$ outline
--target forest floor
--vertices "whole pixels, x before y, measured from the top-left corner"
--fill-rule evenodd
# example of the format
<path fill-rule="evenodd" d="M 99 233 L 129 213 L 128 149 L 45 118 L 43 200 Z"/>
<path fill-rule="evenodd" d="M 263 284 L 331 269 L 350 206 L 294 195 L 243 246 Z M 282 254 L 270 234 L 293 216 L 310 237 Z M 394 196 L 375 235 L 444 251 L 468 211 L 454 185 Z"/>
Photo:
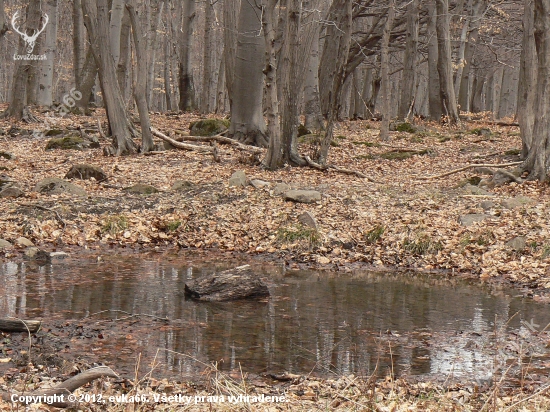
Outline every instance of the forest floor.
<path fill-rule="evenodd" d="M 29 258 L 29 242 L 46 251 L 64 251 L 77 255 L 79 250 L 125 249 L 135 251 L 197 248 L 232 254 L 251 254 L 264 259 L 284 260 L 290 266 L 346 272 L 363 266 L 377 270 L 409 269 L 511 284 L 537 300 L 548 301 L 550 286 L 550 195 L 547 184 L 528 181 L 497 186 L 486 170 L 470 169 L 440 177 L 431 178 L 473 164 L 505 164 L 518 162 L 521 141 L 518 128 L 481 121 L 464 122 L 459 128 L 448 128 L 435 123 L 421 122 L 415 132 L 391 132 L 391 142 L 380 142 L 377 121 L 349 121 L 339 124 L 328 163 L 365 174 L 367 179 L 337 171 L 287 167 L 276 171 L 263 170 L 252 155 L 227 145 L 219 144 L 220 163 L 209 153 L 173 149 L 146 156 L 105 157 L 101 148 L 81 150 L 44 150 L 49 139 L 32 137 L 33 125 L 0 122 L 0 185 L 20 188 L 20 197 L 0 197 L 0 238 L 11 244 L 0 250 L 2 261 Z M 220 380 L 209 380 L 207 385 L 144 382 L 141 388 L 193 394 L 252 393 L 292 393 L 287 404 L 247 405 L 248 410 L 478 410 L 484 405 L 487 410 L 502 410 L 521 399 L 524 410 L 547 410 L 550 402 L 544 395 L 547 388 L 538 383 L 504 392 L 498 382 L 482 391 L 478 386 L 451 388 L 428 383 L 414 383 L 397 380 L 373 381 L 346 376 L 334 381 L 302 377 L 279 383 L 228 381 L 217 370 L 211 373 Z M 76 163 L 99 166 L 107 175 L 107 181 L 71 179 L 72 183 L 86 191 L 78 195 L 67 193 L 49 194 L 36 191 L 37 183 L 46 178 L 63 178 Z M 188 124 L 199 116 L 152 114 L 152 124 L 166 135 L 176 130 L 188 131 Z M 57 121 L 63 130 L 73 130 L 80 125 L 92 136 L 97 128 L 95 117 L 73 116 Z M 296 203 L 277 193 L 284 190 L 289 188 L 319 191 L 321 198 L 313 203 Z M 0 387 L 19 390 L 29 382 L 29 371 L 19 370 L 0 379 Z M 82 389 L 91 393 L 101 384 L 108 391 L 135 391 L 138 387 L 119 382 L 110 386 L 104 383 Z M 235 171 L 244 171 L 248 182 L 243 186 L 229 186 L 229 180 Z M 127 189 L 137 184 L 153 185 L 159 192 L 145 194 Z M 243 405 L 216 405 L 214 410 L 243 410 Z M 304 153 L 312 152 L 314 145 L 306 140 L 299 145 Z M 208 404 L 189 405 L 189 410 L 210 410 Z M 35 370 L 33 384 L 41 385 L 40 370 Z M 160 406 L 142 405 L 141 410 L 159 410 Z M 111 410 L 123 410 L 125 405 L 112 406 Z M 100 140 L 102 148 L 111 142 Z M 0 404 L 0 409 L 10 407 L 8 403 Z M 96 117 L 104 116 L 98 109 Z"/>

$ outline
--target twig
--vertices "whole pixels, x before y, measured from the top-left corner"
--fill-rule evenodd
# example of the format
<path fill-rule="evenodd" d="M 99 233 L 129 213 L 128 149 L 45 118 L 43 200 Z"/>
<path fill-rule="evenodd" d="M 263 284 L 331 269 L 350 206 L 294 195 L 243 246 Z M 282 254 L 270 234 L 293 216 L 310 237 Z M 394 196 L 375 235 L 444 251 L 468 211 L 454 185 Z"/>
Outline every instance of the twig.
<path fill-rule="evenodd" d="M 437 175 L 429 176 L 417 177 L 418 180 L 427 180 L 436 179 L 467 170 L 472 168 L 479 167 L 489 167 L 500 168 L 518 165 L 523 162 L 510 162 L 512 163 L 498 164 L 473 164 L 447 172 Z"/>
<path fill-rule="evenodd" d="M 307 154 L 304 158 L 309 166 L 317 170 L 326 171 L 330 169 L 345 174 L 354 175 L 358 177 L 366 179 L 371 182 L 376 183 L 376 181 L 361 172 L 348 169 L 341 168 L 335 165 L 331 165 L 323 166 L 313 161 Z"/>
<path fill-rule="evenodd" d="M 65 221 L 64 221 L 56 210 L 52 209 L 39 205 L 35 204 L 23 203 L 19 203 L 20 206 L 33 207 L 41 210 L 48 211 L 54 213 L 57 220 L 62 224 L 63 228 L 64 231 L 66 227 L 66 225 Z"/>

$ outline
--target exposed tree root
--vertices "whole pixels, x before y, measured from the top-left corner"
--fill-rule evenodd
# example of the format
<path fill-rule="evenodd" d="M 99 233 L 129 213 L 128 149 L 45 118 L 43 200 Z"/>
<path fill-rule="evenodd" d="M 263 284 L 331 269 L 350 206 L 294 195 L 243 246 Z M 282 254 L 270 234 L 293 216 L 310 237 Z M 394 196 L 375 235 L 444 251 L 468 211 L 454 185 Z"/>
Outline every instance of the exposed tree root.
<path fill-rule="evenodd" d="M 466 166 L 447 172 L 437 175 L 429 176 L 417 177 L 418 180 L 427 180 L 436 179 L 448 176 L 452 174 L 458 173 L 472 168 L 479 167 L 500 168 L 518 165 L 522 163 L 521 161 L 519 162 L 514 162 L 502 164 L 473 164 Z"/>

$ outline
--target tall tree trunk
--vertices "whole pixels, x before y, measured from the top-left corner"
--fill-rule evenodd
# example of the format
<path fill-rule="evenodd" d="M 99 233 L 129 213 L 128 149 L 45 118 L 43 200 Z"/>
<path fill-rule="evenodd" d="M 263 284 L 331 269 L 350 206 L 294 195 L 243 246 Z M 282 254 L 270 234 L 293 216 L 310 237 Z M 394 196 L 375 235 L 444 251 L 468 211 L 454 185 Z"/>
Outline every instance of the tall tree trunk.
<path fill-rule="evenodd" d="M 441 104 L 438 68 L 438 58 L 439 52 L 438 48 L 437 23 L 437 16 L 435 4 L 435 0 L 430 0 L 428 3 L 428 21 L 427 25 L 428 47 L 428 75 L 429 79 L 428 83 L 429 101 L 429 114 L 431 119 L 439 121 L 443 113 L 442 102 Z"/>
<path fill-rule="evenodd" d="M 535 120 L 535 105 L 537 74 L 537 58 L 534 35 L 534 15 L 533 0 L 525 0 L 524 4 L 522 49 L 520 61 L 520 69 L 518 89 L 517 116 L 522 139 L 522 155 L 525 159 L 529 151 L 533 137 L 533 128 Z"/>
<path fill-rule="evenodd" d="M 304 91 L 304 109 L 305 121 L 304 126 L 311 131 L 320 131 L 324 129 L 323 118 L 321 112 L 319 90 L 319 40 L 321 25 L 319 22 L 314 21 L 309 24 L 314 25 L 313 41 L 309 53 L 309 62 L 306 71 Z"/>
<path fill-rule="evenodd" d="M 213 59 L 213 51 L 214 29 L 215 19 L 213 5 L 210 0 L 205 0 L 205 22 L 204 39 L 203 62 L 203 76 L 200 107 L 201 113 L 206 114 L 212 111 L 211 102 L 210 100 L 211 92 L 214 86 Z"/>
<path fill-rule="evenodd" d="M 503 67 L 498 67 L 495 71 L 492 76 L 492 86 L 491 90 L 492 94 L 491 99 L 492 104 L 491 109 L 493 113 L 493 119 L 498 119 L 498 115 L 500 107 L 500 99 L 502 88 L 502 82 L 504 70 Z"/>
<path fill-rule="evenodd" d="M 93 54 L 92 47 L 89 47 L 86 56 L 84 64 L 78 75 L 76 82 L 76 87 L 82 94 L 82 98 L 77 102 L 77 106 L 83 114 L 88 114 L 89 110 L 88 106 L 92 95 L 93 88 L 95 84 L 98 72 L 98 66 Z"/>
<path fill-rule="evenodd" d="M 352 0 L 334 0 L 330 8 L 327 20 L 333 23 L 328 26 L 320 65 L 319 81 L 321 86 L 320 90 L 326 90 L 321 99 L 321 106 L 322 110 L 327 116 L 327 125 L 325 135 L 321 142 L 321 146 L 319 151 L 318 160 L 321 165 L 326 165 L 329 150 L 333 135 L 333 129 L 339 113 L 342 91 L 344 83 L 351 42 L 352 20 L 352 16 L 353 4 Z"/>
<path fill-rule="evenodd" d="M 238 23 L 238 13 L 240 9 L 240 0 L 236 0 L 232 1 L 224 1 L 223 7 L 224 31 L 224 43 L 223 56 L 225 71 L 225 80 L 229 103 L 230 112 L 233 104 L 233 83 L 235 71 L 236 47 L 237 43 Z"/>
<path fill-rule="evenodd" d="M 460 86 L 462 79 L 462 74 L 464 70 L 466 63 L 465 56 L 466 50 L 466 46 L 468 42 L 468 36 L 470 25 L 470 16 L 472 8 L 472 0 L 468 0 L 467 10 L 468 12 L 464 20 L 461 32 L 460 41 L 458 52 L 457 60 L 458 60 L 457 70 L 455 74 L 454 89 L 455 97 L 459 97 Z M 465 111 L 465 108 L 461 108 L 461 109 Z"/>
<path fill-rule="evenodd" d="M 471 112 L 476 113 L 483 111 L 482 103 L 483 91 L 485 83 L 485 77 L 481 76 L 479 72 L 475 75 L 472 87 L 471 110 Z"/>
<path fill-rule="evenodd" d="M 44 52 L 47 58 L 46 60 L 41 61 L 38 97 L 38 104 L 44 106 L 51 106 L 53 103 L 53 82 L 55 55 L 57 46 L 57 0 L 48 0 L 46 4 L 46 13 L 50 16 L 48 25 L 45 32 L 45 45 Z"/>
<path fill-rule="evenodd" d="M 116 155 L 120 155 L 135 152 L 137 148 L 132 139 L 136 132 L 132 125 L 125 107 L 124 101 L 119 87 L 109 39 L 109 9 L 107 0 L 82 0 L 85 24 L 87 28 L 93 53 L 99 68 L 99 75 L 108 119 Z"/>
<path fill-rule="evenodd" d="M 166 19 L 167 17 L 166 32 L 164 38 L 164 90 L 165 94 L 166 106 L 167 111 L 172 111 L 173 109 L 172 100 L 173 98 L 171 80 L 171 49 L 170 32 L 171 28 L 170 19 L 171 19 L 169 7 L 166 7 Z"/>
<path fill-rule="evenodd" d="M 401 96 L 398 109 L 398 118 L 405 120 L 412 108 L 415 93 L 416 77 L 416 72 L 417 64 L 416 64 L 418 40 L 418 0 L 412 0 L 407 7 L 407 35 L 403 67 L 403 72 L 401 84 Z"/>
<path fill-rule="evenodd" d="M 196 106 L 192 66 L 191 44 L 193 37 L 193 31 L 195 16 L 195 1 L 184 1 L 183 4 L 183 21 L 180 45 L 179 78 L 180 101 L 179 106 L 180 110 L 187 111 L 191 111 L 195 110 Z"/>
<path fill-rule="evenodd" d="M 436 0 L 437 22 L 436 26 L 438 45 L 438 68 L 440 91 L 440 96 L 444 112 L 447 117 L 449 124 L 453 125 L 459 123 L 458 109 L 454 91 L 452 71 L 452 64 L 449 21 L 449 11 L 448 0 Z"/>
<path fill-rule="evenodd" d="M 120 48 L 118 58 L 115 62 L 117 69 L 117 77 L 119 86 L 123 97 L 126 102 L 128 99 L 128 80 L 129 74 L 128 65 L 130 58 L 130 32 L 131 26 L 130 17 L 126 8 L 124 8 L 121 23 L 119 35 L 119 41 L 118 43 Z"/>
<path fill-rule="evenodd" d="M 216 90 L 216 94 L 215 113 L 224 113 L 226 109 L 225 107 L 226 87 L 226 83 L 225 78 L 226 80 L 225 71 L 226 67 L 225 58 L 222 54 L 220 61 L 220 65 L 218 71 L 218 80 Z"/>
<path fill-rule="evenodd" d="M 536 99 L 535 106 L 536 110 L 532 142 L 530 148 L 527 158 L 522 166 L 526 170 L 530 172 L 529 177 L 531 179 L 547 180 L 549 162 L 548 151 L 549 146 L 550 120 L 550 20 L 548 17 L 550 14 L 550 0 L 534 0 L 534 36 L 537 55 L 538 68 L 537 69 Z"/>
<path fill-rule="evenodd" d="M 146 57 L 148 58 L 147 87 L 147 99 L 149 107 L 152 107 L 155 78 L 155 72 L 156 66 L 158 30 L 161 24 L 165 0 L 160 0 L 157 6 L 157 12 L 153 27 L 151 29 L 148 34 L 148 40 L 147 45 L 148 51 Z M 194 1 L 187 1 L 186 3 L 194 3 Z"/>
<path fill-rule="evenodd" d="M 136 81 L 133 88 L 135 101 L 139 112 L 142 135 L 142 152 L 148 152 L 153 150 L 154 146 L 146 96 L 146 86 L 147 66 L 145 56 L 145 48 L 142 42 L 143 37 L 137 14 L 135 7 L 134 0 L 130 3 L 126 2 L 127 13 L 131 23 L 135 48 L 137 65 L 137 70 Z"/>
<path fill-rule="evenodd" d="M 81 0 L 73 0 L 73 12 L 72 16 L 73 30 L 73 66 L 74 82 L 78 87 L 80 73 L 84 65 L 86 58 L 86 53 L 85 38 L 86 34 L 83 20 Z"/>
<path fill-rule="evenodd" d="M 380 65 L 381 77 L 381 87 L 383 107 L 382 110 L 382 116 L 383 116 L 380 128 L 380 139 L 384 141 L 389 141 L 389 126 L 391 114 L 390 99 L 391 99 L 390 92 L 389 56 L 389 42 L 395 14 L 394 4 L 394 0 L 390 0 L 386 22 L 384 26 L 381 42 L 381 61 Z"/>
<path fill-rule="evenodd" d="M 261 35 L 262 24 L 260 20 L 261 10 L 259 0 L 243 0 L 241 4 L 239 19 L 234 78 L 233 83 L 233 104 L 231 108 L 231 124 L 227 135 L 243 143 L 267 147 L 268 141 L 265 133 L 266 127 L 263 115 L 263 76 L 262 72 L 264 64 L 265 42 Z"/>
<path fill-rule="evenodd" d="M 38 62 L 30 60 L 17 60 L 15 66 L 14 75 L 12 83 L 12 89 L 8 108 L 4 111 L 0 117 L 8 117 L 17 120 L 23 119 L 24 109 L 28 103 L 29 86 L 35 82 L 29 80 L 35 71 L 32 67 L 36 67 Z M 37 32 L 43 26 L 42 17 L 43 17 L 40 8 L 40 0 L 30 0 L 28 7 L 27 18 L 24 31 L 30 36 Z M 19 40 L 18 51 L 19 55 L 27 55 L 27 46 L 22 37 L 18 36 Z"/>
<path fill-rule="evenodd" d="M 112 56 L 116 67 L 119 61 L 121 45 L 121 41 L 122 21 L 124 13 L 124 0 L 112 0 L 112 5 L 110 15 L 110 39 L 111 49 L 113 54 Z"/>
<path fill-rule="evenodd" d="M 278 0 L 262 0 L 263 13 L 262 14 L 262 26 L 264 35 L 266 54 L 265 56 L 266 66 L 264 70 L 266 87 L 266 104 L 267 132 L 269 136 L 269 144 L 266 156 L 261 163 L 270 170 L 274 170 L 282 166 L 283 160 L 280 122 L 279 113 L 279 105 L 277 89 L 277 67 L 275 41 L 274 12 Z"/>

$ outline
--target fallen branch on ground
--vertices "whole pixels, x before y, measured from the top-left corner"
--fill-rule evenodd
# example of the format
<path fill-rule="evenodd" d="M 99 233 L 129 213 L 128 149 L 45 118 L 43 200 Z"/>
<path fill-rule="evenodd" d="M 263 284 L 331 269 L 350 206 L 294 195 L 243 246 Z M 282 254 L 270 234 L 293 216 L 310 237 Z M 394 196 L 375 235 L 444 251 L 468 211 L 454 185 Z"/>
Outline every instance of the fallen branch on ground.
<path fill-rule="evenodd" d="M 447 172 L 438 175 L 430 176 L 417 177 L 418 180 L 428 180 L 435 179 L 448 176 L 452 174 L 458 173 L 472 168 L 479 167 L 485 167 L 500 168 L 518 165 L 522 163 L 521 161 L 519 162 L 514 162 L 502 164 L 473 164 L 466 166 Z"/>
<path fill-rule="evenodd" d="M 179 149 L 204 152 L 213 152 L 213 148 L 209 146 L 201 146 L 195 145 L 179 142 L 173 139 L 154 128 L 151 126 L 151 131 L 153 135 L 169 143 L 173 146 Z"/>
<path fill-rule="evenodd" d="M 180 130 L 175 130 L 175 133 L 180 135 L 185 140 L 201 142 L 217 142 L 227 144 L 234 146 L 238 149 L 254 153 L 262 153 L 264 150 L 260 148 L 248 145 L 243 144 L 235 140 L 228 137 L 222 136 L 225 132 L 212 136 L 191 136 Z"/>
<path fill-rule="evenodd" d="M 75 406 L 77 402 L 72 402 L 68 400 L 67 396 L 77 389 L 96 379 L 106 376 L 109 377 L 120 378 L 111 368 L 105 366 L 101 366 L 90 369 L 70 378 L 63 382 L 52 388 L 41 388 L 29 393 L 16 394 L 12 393 L 2 392 L 1 397 L 7 402 L 12 402 L 12 396 L 16 399 L 18 404 L 45 403 L 48 397 L 52 397 L 57 394 L 57 402 L 52 401 L 49 405 L 61 408 L 65 408 Z"/>

